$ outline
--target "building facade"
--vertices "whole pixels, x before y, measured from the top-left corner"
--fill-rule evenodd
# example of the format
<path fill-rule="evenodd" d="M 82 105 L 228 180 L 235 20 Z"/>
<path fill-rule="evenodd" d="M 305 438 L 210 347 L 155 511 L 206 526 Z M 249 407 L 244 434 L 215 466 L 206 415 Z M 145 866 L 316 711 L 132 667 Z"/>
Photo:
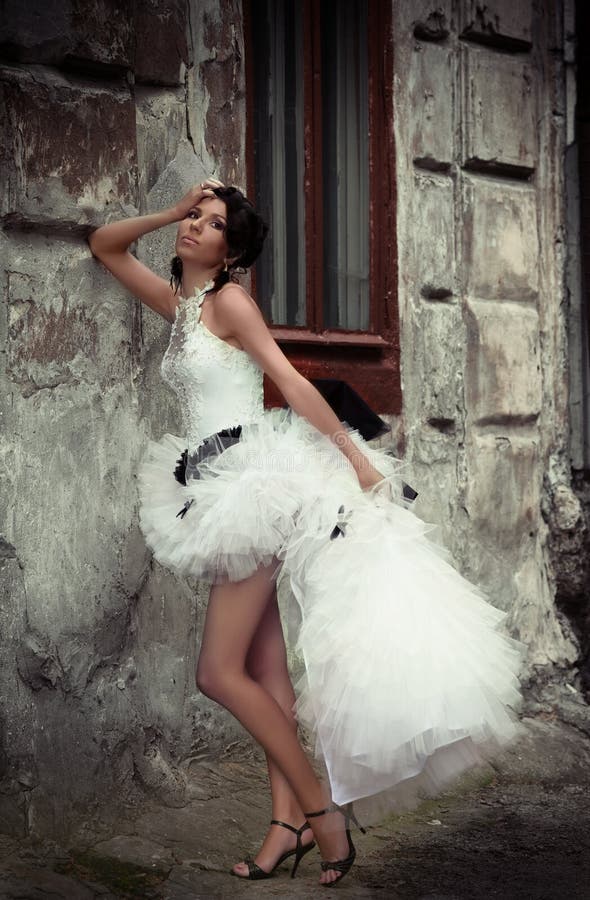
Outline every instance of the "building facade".
<path fill-rule="evenodd" d="M 292 3 L 287 0 L 146 0 L 145 4 L 85 1 L 8 3 L 1 28 L 3 284 L 0 463 L 0 819 L 11 834 L 66 834 L 83 808 L 95 809 L 114 794 L 129 802 L 153 792 L 170 804 L 183 804 L 190 759 L 238 734 L 232 720 L 196 692 L 193 677 L 208 586 L 174 576 L 154 563 L 138 529 L 135 474 L 146 438 L 180 430 L 176 401 L 160 378 L 159 367 L 171 326 L 125 293 L 89 254 L 85 237 L 101 222 L 170 205 L 189 187 L 210 174 L 246 188 L 270 218 L 272 234 L 251 285 L 278 342 L 306 376 L 345 378 L 391 423 L 391 448 L 408 463 L 408 480 L 420 490 L 418 513 L 436 524 L 465 576 L 479 583 L 508 615 L 509 629 L 530 648 L 525 681 L 562 680 L 583 691 L 590 630 L 588 599 L 589 348 L 590 208 L 590 95 L 586 65 L 575 54 L 588 30 L 588 15 L 571 0 L 413 0 Z M 141 259 L 166 275 L 174 242 L 174 228 L 146 236 L 136 250 Z M 267 403 L 281 402 L 268 384 Z"/>

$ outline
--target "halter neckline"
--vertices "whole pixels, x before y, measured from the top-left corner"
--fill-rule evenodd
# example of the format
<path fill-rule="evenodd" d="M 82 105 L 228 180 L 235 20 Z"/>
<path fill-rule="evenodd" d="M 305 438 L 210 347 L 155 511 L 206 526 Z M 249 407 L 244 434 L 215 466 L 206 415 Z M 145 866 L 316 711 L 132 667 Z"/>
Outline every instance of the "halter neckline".
<path fill-rule="evenodd" d="M 192 294 L 185 298 L 184 295 L 182 298 L 185 302 L 189 300 L 196 300 L 199 307 L 202 303 L 206 294 L 214 287 L 214 280 L 210 279 L 204 286 L 200 288 L 196 287 L 195 288 Z"/>

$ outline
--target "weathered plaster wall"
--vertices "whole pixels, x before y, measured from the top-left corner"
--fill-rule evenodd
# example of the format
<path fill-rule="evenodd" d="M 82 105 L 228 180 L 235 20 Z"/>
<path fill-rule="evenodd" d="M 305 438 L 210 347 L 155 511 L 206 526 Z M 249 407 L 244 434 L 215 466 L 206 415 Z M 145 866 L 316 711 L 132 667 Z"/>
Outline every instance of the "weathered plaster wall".
<path fill-rule="evenodd" d="M 183 768 L 202 747 L 236 733 L 232 721 L 196 692 L 194 672 L 206 587 L 175 578 L 152 562 L 137 525 L 136 469 L 146 438 L 180 430 L 175 399 L 159 380 L 159 364 L 170 326 L 132 299 L 90 256 L 85 240 L 90 225 L 172 203 L 188 186 L 213 173 L 243 184 L 244 97 L 240 3 L 235 0 L 130 3 L 46 2 L 4 3 L 0 39 L 3 143 L 0 158 L 4 311 L 1 317 L 0 560 L 0 829 L 16 834 L 65 833 L 114 796 L 131 803 L 146 788 L 174 805 L 185 801 Z M 138 252 L 165 275 L 173 246 L 173 229 L 142 242 Z"/>
<path fill-rule="evenodd" d="M 565 104 L 567 145 L 565 161 L 567 252 L 566 281 L 568 307 L 570 441 L 570 453 L 574 488 L 582 507 L 570 506 L 569 529 L 562 529 L 553 548 L 553 557 L 556 573 L 557 599 L 577 627 L 583 650 L 580 671 L 587 695 L 590 699 L 590 345 L 587 304 L 583 287 L 582 258 L 582 221 L 581 200 L 584 195 L 584 182 L 588 177 L 580 172 L 587 155 L 587 138 L 581 122 L 588 107 L 587 46 L 589 22 L 579 20 L 585 6 L 575 0 L 564 0 L 564 68 L 566 91 Z"/>
<path fill-rule="evenodd" d="M 396 126 L 402 363 L 406 449 L 422 491 L 420 512 L 439 523 L 464 573 L 485 587 L 496 605 L 509 611 L 512 632 L 529 645 L 531 666 L 569 666 L 577 657 L 577 648 L 569 627 L 554 605 L 555 580 L 549 545 L 571 529 L 580 507 L 569 486 L 566 309 L 564 301 L 564 123 L 563 34 L 560 4 L 522 0 L 422 2 L 394 4 Z"/>
<path fill-rule="evenodd" d="M 196 692 L 193 675 L 207 588 L 173 576 L 151 561 L 137 526 L 135 471 L 146 438 L 179 430 L 177 403 L 158 376 L 170 326 L 126 295 L 89 255 L 84 239 L 90 227 L 112 217 L 159 208 L 210 173 L 244 184 L 244 54 L 239 0 L 181 0 L 122 5 L 107 0 L 21 3 L 8 0 L 0 37 L 4 122 L 1 156 L 4 273 L 0 405 L 0 829 L 16 834 L 64 833 L 97 813 L 104 797 L 133 803 L 146 789 L 172 805 L 186 802 L 185 770 L 202 750 L 236 734 L 232 721 Z M 398 223 L 405 440 L 425 517 L 438 521 L 464 572 L 488 587 L 496 604 L 510 611 L 513 631 L 530 644 L 532 664 L 570 664 L 577 652 L 553 604 L 554 580 L 548 544 L 570 529 L 578 509 L 568 481 L 565 311 L 563 305 L 563 89 L 559 3 L 394 2 Z M 174 228 L 142 240 L 137 253 L 164 274 L 167 270 Z"/>

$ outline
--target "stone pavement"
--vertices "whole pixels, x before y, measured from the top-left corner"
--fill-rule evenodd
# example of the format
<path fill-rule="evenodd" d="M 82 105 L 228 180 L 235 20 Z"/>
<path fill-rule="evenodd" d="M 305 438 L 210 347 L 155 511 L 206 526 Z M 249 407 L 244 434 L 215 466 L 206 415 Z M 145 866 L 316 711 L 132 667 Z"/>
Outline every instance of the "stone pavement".
<path fill-rule="evenodd" d="M 590 896 L 590 743 L 586 727 L 560 721 L 554 713 L 541 712 L 524 720 L 528 734 L 491 767 L 472 773 L 448 793 L 355 838 L 359 853 L 356 866 L 337 889 L 341 898 L 399 898 L 405 900 L 468 900 L 498 897 L 522 900 L 587 900 Z M 319 856 L 314 850 L 303 861 L 296 879 L 291 880 L 285 867 L 270 881 L 247 882 L 228 875 L 231 863 L 256 850 L 256 840 L 263 834 L 269 815 L 263 763 L 245 743 L 216 761 L 201 759 L 190 770 L 191 798 L 182 809 L 151 805 L 123 822 L 107 839 L 78 841 L 63 849 L 50 842 L 38 845 L 0 837 L 0 899 L 5 900 L 118 900 L 137 897 L 165 900 L 212 900 L 216 898 L 316 898 L 324 895 L 317 883 Z M 91 833 L 93 823 L 85 823 L 85 834 Z"/>

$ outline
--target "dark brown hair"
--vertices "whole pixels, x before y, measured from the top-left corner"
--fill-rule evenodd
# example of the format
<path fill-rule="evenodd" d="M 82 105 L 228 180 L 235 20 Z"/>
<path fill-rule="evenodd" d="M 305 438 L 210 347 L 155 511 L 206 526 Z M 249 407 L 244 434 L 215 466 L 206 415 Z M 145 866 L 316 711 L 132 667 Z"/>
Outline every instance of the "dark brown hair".
<path fill-rule="evenodd" d="M 227 211 L 227 221 L 225 236 L 228 247 L 228 261 L 227 268 L 220 271 L 216 277 L 212 290 L 217 291 L 232 279 L 233 275 L 239 271 L 243 272 L 252 265 L 261 252 L 268 230 L 268 225 L 251 203 L 237 187 L 230 187 L 213 188 L 214 194 L 225 203 Z M 182 281 L 182 260 L 176 255 L 171 262 L 171 273 L 170 284 L 177 293 Z"/>

